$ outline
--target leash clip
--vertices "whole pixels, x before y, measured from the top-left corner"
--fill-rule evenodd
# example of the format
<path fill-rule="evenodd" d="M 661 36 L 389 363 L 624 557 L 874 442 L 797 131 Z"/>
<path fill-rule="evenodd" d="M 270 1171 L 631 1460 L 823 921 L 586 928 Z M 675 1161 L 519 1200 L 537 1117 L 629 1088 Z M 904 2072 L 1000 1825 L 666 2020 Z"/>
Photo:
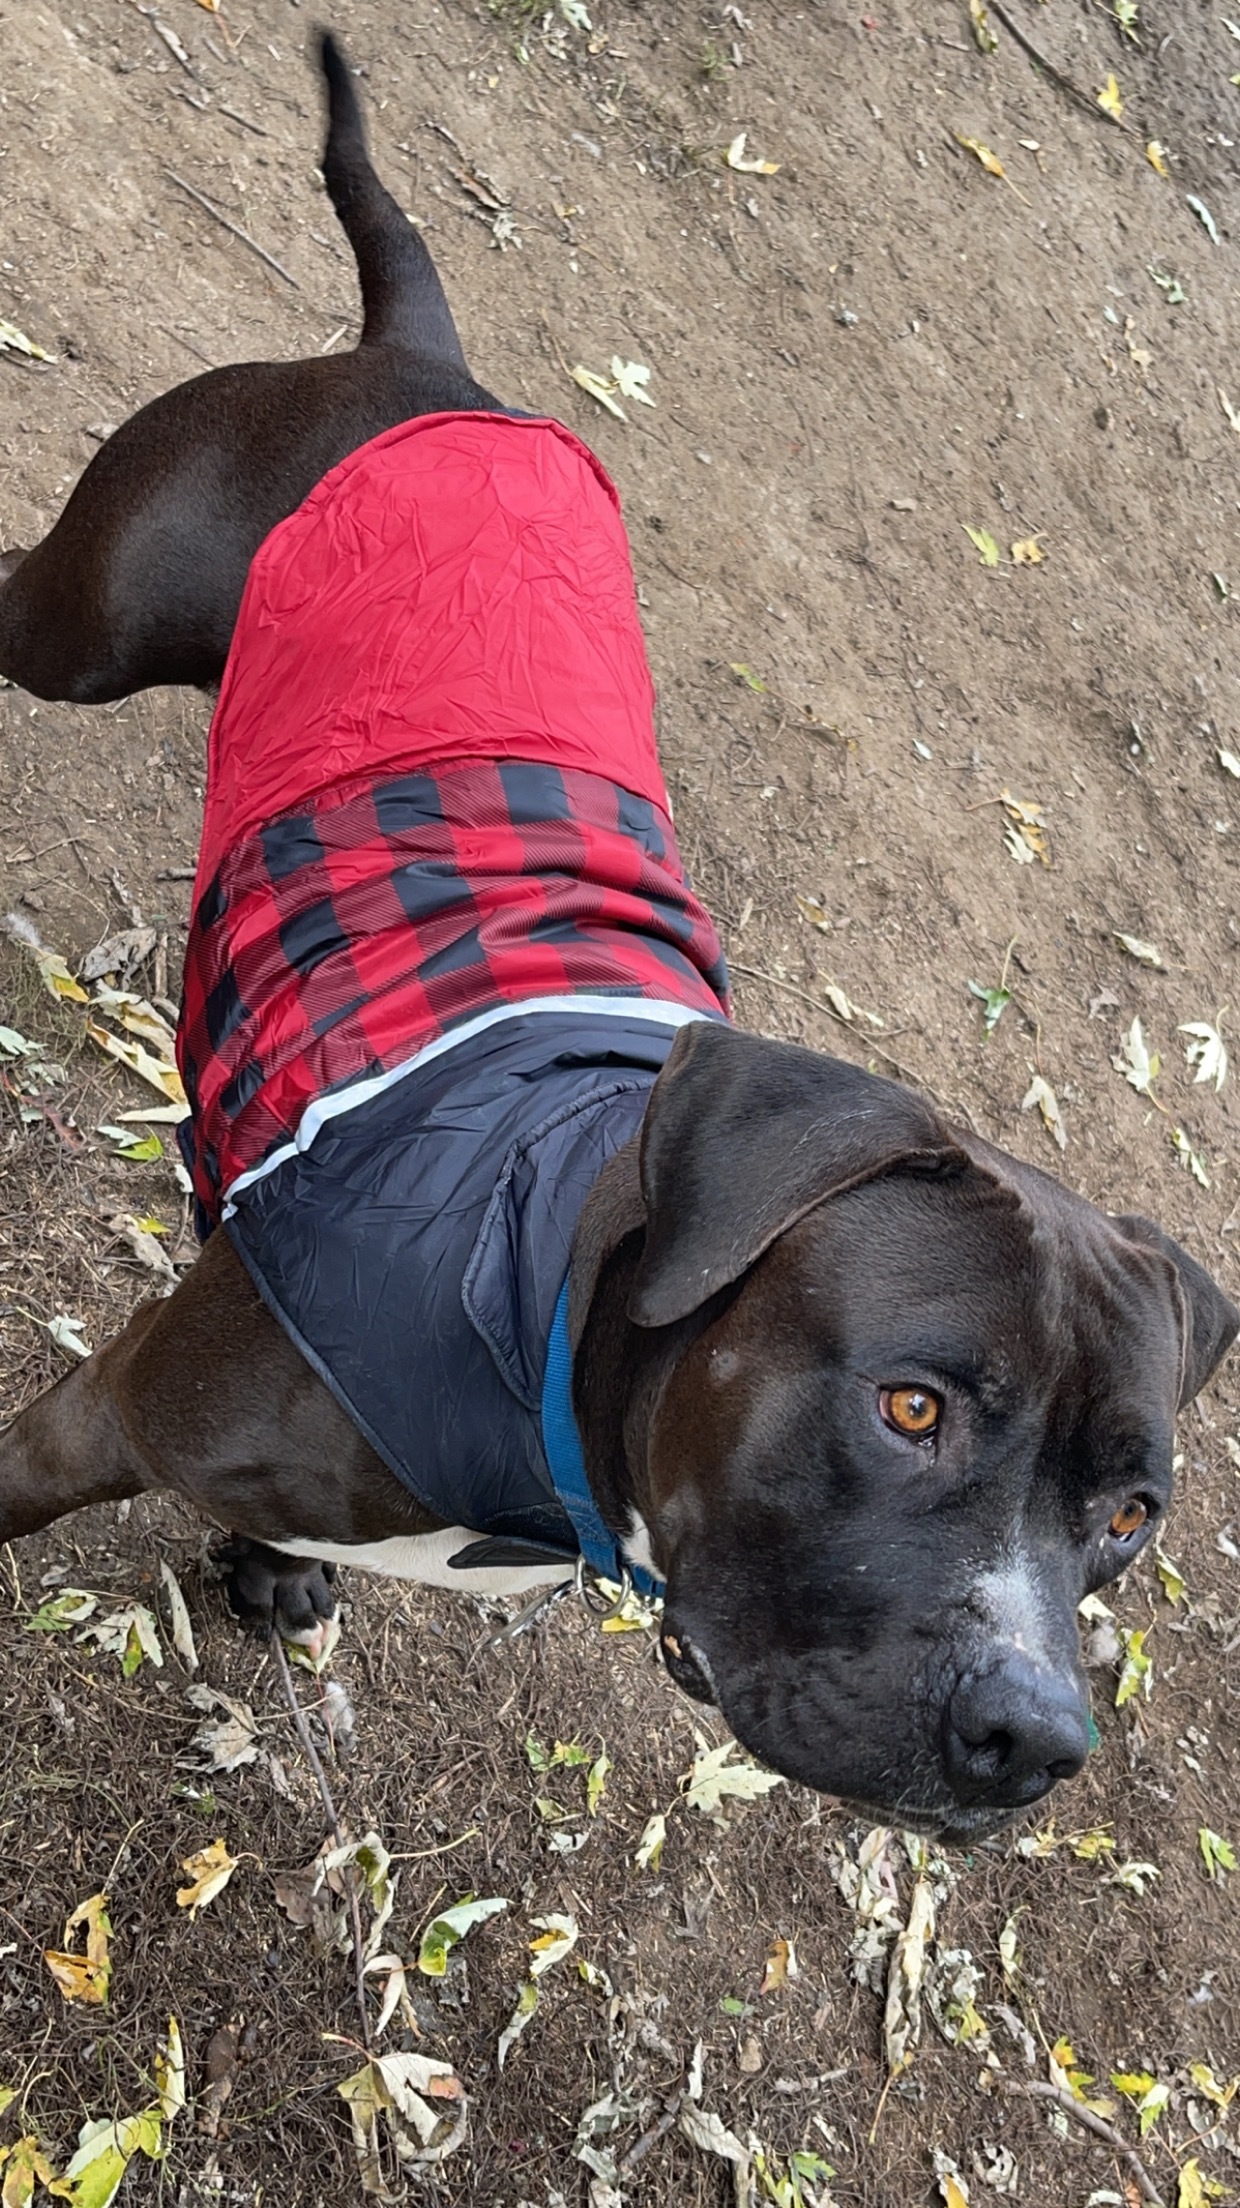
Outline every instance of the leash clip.
<path fill-rule="evenodd" d="M 505 1643 L 513 1641 L 532 1628 L 542 1614 L 563 1597 L 574 1585 L 574 1581 L 566 1579 L 541 1590 L 507 1622 L 484 1637 L 479 1646 L 479 1653 L 486 1653 Z"/>
<path fill-rule="evenodd" d="M 579 1556 L 573 1584 L 576 1595 L 590 1615 L 602 1623 L 619 1615 L 634 1591 L 632 1575 L 626 1566 L 621 1569 L 619 1592 L 615 1598 L 610 1598 L 600 1591 L 597 1575 L 587 1582 L 588 1567 L 584 1556 Z"/>

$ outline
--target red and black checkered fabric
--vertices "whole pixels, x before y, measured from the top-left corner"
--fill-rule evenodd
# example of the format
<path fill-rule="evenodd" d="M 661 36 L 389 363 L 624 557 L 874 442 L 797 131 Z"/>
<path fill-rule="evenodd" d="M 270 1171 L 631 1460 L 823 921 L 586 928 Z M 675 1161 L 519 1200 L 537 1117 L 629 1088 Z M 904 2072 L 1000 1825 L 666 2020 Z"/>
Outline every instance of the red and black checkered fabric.
<path fill-rule="evenodd" d="M 346 784 L 247 836 L 229 851 L 199 896 L 190 931 L 178 1056 L 191 1106 L 195 1192 L 213 1219 L 231 1184 L 292 1138 L 309 1103 L 361 1078 L 396 1068 L 455 1025 L 489 1010 L 539 997 L 590 993 L 668 1001 L 716 1016 L 727 1009 L 727 979 L 719 938 L 684 877 L 669 818 L 655 803 L 599 776 L 535 761 L 511 760 Z"/>

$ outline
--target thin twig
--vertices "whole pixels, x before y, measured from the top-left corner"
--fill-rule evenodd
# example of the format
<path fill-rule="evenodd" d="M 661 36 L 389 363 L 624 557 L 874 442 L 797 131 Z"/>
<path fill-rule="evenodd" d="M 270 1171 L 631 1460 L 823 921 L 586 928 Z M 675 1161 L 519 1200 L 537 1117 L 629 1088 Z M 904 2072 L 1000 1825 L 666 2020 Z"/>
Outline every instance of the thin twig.
<path fill-rule="evenodd" d="M 868 1050 L 894 1068 L 902 1078 L 914 1086 L 921 1086 L 919 1079 L 894 1056 L 872 1041 L 871 1037 L 843 1020 L 830 1004 L 813 996 L 798 986 L 765 970 L 748 967 L 729 957 L 728 963 L 730 971 L 761 981 L 795 996 L 815 1010 L 825 1013 Z"/>
<path fill-rule="evenodd" d="M 222 103 L 217 103 L 219 112 L 242 126 L 253 133 L 265 137 L 269 135 L 267 130 L 231 107 Z"/>
<path fill-rule="evenodd" d="M 669 2100 L 661 2117 L 650 2129 L 640 2136 L 618 2164 L 618 2175 L 622 2178 L 632 2173 L 652 2149 L 673 2127 L 677 2121 L 686 2098 L 686 2092 L 680 2091 Z"/>
<path fill-rule="evenodd" d="M 1108 2145 L 1129 2167 L 1137 2187 L 1151 2208 L 1165 2208 L 1165 2203 L 1136 2151 L 1115 2128 L 1073 2097 L 1071 2093 L 1054 2085 L 1035 2080 L 1008 2080 L 1007 2089 L 1049 2102 L 1077 2121 L 1081 2126 Z"/>
<path fill-rule="evenodd" d="M 315 1778 L 335 1844 L 340 1849 L 345 1845 L 339 1818 L 323 1766 L 310 1734 L 305 1715 L 297 1698 L 283 1644 L 277 1631 L 272 1636 L 272 1646 L 278 1670 L 303 1751 Z M 344 1874 L 350 1909 L 355 1977 L 355 1991 L 363 2041 L 368 2056 L 373 2053 L 365 1992 L 363 1942 L 360 1909 L 352 1866 L 344 1865 Z"/>
<path fill-rule="evenodd" d="M 988 0 L 989 8 L 1029 57 L 1053 81 L 1079 105 L 1095 118 L 1109 122 L 1129 134 L 1139 136 L 1134 127 L 1102 108 L 1040 50 L 1008 12 L 1001 0 Z"/>
<path fill-rule="evenodd" d="M 212 202 L 170 168 L 166 168 L 164 174 L 197 203 L 219 224 L 244 244 L 294 288 L 301 288 L 297 279 L 271 254 L 244 230 L 214 206 Z"/>

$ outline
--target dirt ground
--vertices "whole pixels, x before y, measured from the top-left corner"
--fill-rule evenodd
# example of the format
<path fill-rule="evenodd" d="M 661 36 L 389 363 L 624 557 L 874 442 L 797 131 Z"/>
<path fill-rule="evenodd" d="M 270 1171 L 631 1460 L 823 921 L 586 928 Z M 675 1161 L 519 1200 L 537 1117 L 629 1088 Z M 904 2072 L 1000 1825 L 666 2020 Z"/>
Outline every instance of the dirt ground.
<path fill-rule="evenodd" d="M 1009 0 L 982 52 L 964 0 L 588 1 L 590 5 L 336 0 L 385 178 L 430 237 L 476 374 L 511 403 L 560 415 L 598 450 L 623 492 L 660 702 L 662 750 L 686 857 L 724 932 L 744 1022 L 907 1076 L 980 1130 L 1109 1206 L 1152 1214 L 1237 1293 L 1240 1192 L 1234 1083 L 1193 1082 L 1181 1023 L 1228 1024 L 1237 986 L 1240 696 L 1235 667 L 1240 380 L 1235 229 L 1240 33 L 1204 0 L 1141 0 L 1133 38 L 1099 0 Z M 1117 1664 L 1094 1672 L 1100 1745 L 1038 1854 L 1006 1835 L 943 1874 L 921 2050 L 883 2103 L 882 1993 L 854 1974 L 848 1871 L 865 1836 L 848 1816 L 788 1787 L 711 1825 L 678 1796 L 702 1719 L 663 1676 L 647 1632 L 607 1635 L 569 1602 L 531 1635 L 488 1652 L 478 1607 L 353 1578 L 335 1677 L 356 1715 L 329 1779 L 349 1829 L 381 1833 L 401 1874 L 383 1949 L 409 1959 L 435 1911 L 471 1893 L 508 1899 L 384 2039 L 452 2062 L 472 2099 L 470 2139 L 416 2188 L 439 2208 L 564 2208 L 622 2202 L 722 2208 L 733 2172 L 670 2122 L 702 2043 L 701 2105 L 766 2158 L 758 2199 L 875 2208 L 1007 2197 L 1033 2208 L 1137 2200 L 1139 2180 L 1114 2147 L 1030 2092 L 1065 2037 L 1133 2146 L 1139 2118 L 1108 2076 L 1144 2072 L 1169 2095 L 1139 2152 L 1156 2195 L 1187 2208 L 1240 2172 L 1200 2064 L 1225 2087 L 1240 2066 L 1236 1878 L 1207 1874 L 1200 1829 L 1240 1845 L 1236 1694 L 1240 1625 L 1240 1366 L 1234 1358 L 1181 1427 L 1182 1485 L 1165 1544 L 1185 1583 L 1173 1603 L 1148 1556 L 1113 1600 L 1121 1627 L 1148 1631 L 1153 1687 L 1116 1709 Z M 281 1879 L 316 1856 L 325 1819 L 271 1660 L 228 1623 L 199 1522 L 163 1504 L 83 1514 L 0 1558 L 0 2107 L 0 2148 L 32 2133 L 62 2169 L 83 2122 L 149 2106 L 155 2045 L 175 2013 L 197 2104 L 171 2124 L 167 2160 L 133 2162 L 123 2199 L 333 2208 L 362 2194 L 339 2082 L 359 2065 L 351 1965 L 280 1908 Z M 33 542 L 111 423 L 199 366 L 348 345 L 359 326 L 352 270 L 316 173 L 321 118 L 299 0 L 66 0 L 54 7 L 0 0 L 0 309 L 52 362 L 0 353 L 0 542 Z M 151 693 L 104 712 L 43 705 L 0 694 L 0 895 L 75 965 L 138 906 L 160 937 L 139 985 L 175 995 L 209 708 L 199 696 Z M 2 1067 L 0 1315 L 5 1413 L 65 1369 L 47 1322 L 67 1313 L 100 1343 L 151 1283 L 111 1220 L 153 1215 L 177 1264 L 193 1252 L 170 1162 L 127 1163 L 95 1128 L 150 1098 L 85 1040 L 81 1010 L 44 996 L 28 956 L 2 948 L 0 1020 L 43 1047 Z M 67 1586 L 159 1609 L 161 1558 L 185 1589 L 205 1681 L 252 1706 L 261 1755 L 229 1773 L 208 1768 L 163 1609 L 164 1664 L 133 1675 L 78 1634 L 29 1631 L 33 1612 Z M 75 1906 L 105 1888 L 114 1931 L 109 2005 L 64 2002 L 41 1958 Z M 572 1914 L 581 1935 L 499 2076 L 495 2050 L 545 1913 Z M 614 419 L 568 377 L 618 358 L 648 365 L 653 405 Z M 175 1903 L 181 1860 L 220 1835 L 239 1865 L 196 1921 Z M 532 1770 L 527 1734 L 611 1758 L 597 1816 L 585 1817 L 582 1770 Z M 1018 863 L 1002 792 L 1043 809 L 1050 863 Z M 1163 1062 L 1150 1100 L 1112 1064 L 1136 1017 Z M 1039 1073 L 1058 1098 L 1066 1150 L 1022 1101 Z M 897 1838 L 880 1858 L 900 1916 L 914 1877 Z M 661 1864 L 633 1867 L 646 1819 L 669 1811 Z M 777 1939 L 794 1940 L 800 1975 L 760 1990 Z M 976 994 L 1005 980 L 1012 996 L 989 1040 Z M 271 266 L 177 186 L 173 171 L 281 265 Z M 726 165 L 740 131 L 772 174 Z M 1113 72 L 1125 107 L 1118 127 L 1094 103 Z M 964 1949 L 977 1967 L 972 2012 L 956 1991 Z"/>

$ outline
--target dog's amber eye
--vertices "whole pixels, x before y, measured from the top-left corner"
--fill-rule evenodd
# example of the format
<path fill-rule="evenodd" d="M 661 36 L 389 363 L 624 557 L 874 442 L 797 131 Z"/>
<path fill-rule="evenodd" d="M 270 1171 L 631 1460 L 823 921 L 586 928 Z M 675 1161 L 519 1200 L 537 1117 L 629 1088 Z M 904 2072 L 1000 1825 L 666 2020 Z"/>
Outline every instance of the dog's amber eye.
<path fill-rule="evenodd" d="M 1120 1540 L 1129 1538 L 1145 1524 L 1149 1515 L 1148 1507 L 1141 1498 L 1134 1496 L 1127 1499 L 1110 1521 L 1109 1532 L 1113 1538 Z"/>
<path fill-rule="evenodd" d="M 938 1396 L 917 1386 L 880 1390 L 879 1407 L 884 1421 L 897 1432 L 916 1439 L 926 1439 L 935 1432 L 940 1418 L 941 1406 Z"/>

